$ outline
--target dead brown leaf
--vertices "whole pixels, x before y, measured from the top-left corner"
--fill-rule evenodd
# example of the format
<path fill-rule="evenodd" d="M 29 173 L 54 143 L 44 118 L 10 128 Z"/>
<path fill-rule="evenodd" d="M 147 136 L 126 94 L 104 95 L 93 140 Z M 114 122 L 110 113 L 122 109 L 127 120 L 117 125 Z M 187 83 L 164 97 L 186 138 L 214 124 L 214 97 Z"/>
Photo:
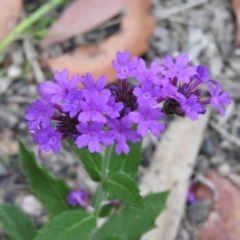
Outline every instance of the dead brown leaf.
<path fill-rule="evenodd" d="M 216 187 L 218 192 L 219 198 L 216 202 L 213 202 L 212 209 L 210 213 L 201 230 L 197 239 L 200 240 L 240 240 L 240 231 L 239 227 L 240 221 L 240 202 L 239 200 L 240 196 L 240 192 L 238 188 L 234 186 L 231 182 L 226 179 L 220 177 L 216 172 L 212 171 L 213 172 L 208 173 L 207 178 L 214 183 Z M 197 189 L 196 194 L 201 199 L 212 199 L 212 195 L 206 187 L 205 185 L 200 184 Z"/>
<path fill-rule="evenodd" d="M 149 40 L 154 28 L 154 21 L 153 16 L 149 14 L 150 0 L 124 0 L 124 8 L 126 13 L 121 24 L 121 31 L 104 40 L 102 43 L 97 46 L 79 47 L 71 53 L 64 54 L 58 57 L 44 59 L 45 63 L 49 66 L 52 71 L 59 70 L 66 68 L 68 69 L 71 75 L 76 74 L 84 75 L 88 72 L 92 73 L 95 78 L 104 75 L 108 77 L 110 83 L 116 79 L 114 70 L 111 65 L 111 60 L 114 59 L 117 51 L 122 51 L 129 50 L 133 56 L 141 56 L 148 48 L 149 44 Z"/>
<path fill-rule="evenodd" d="M 18 21 L 19 20 L 22 9 L 22 4 L 23 6 L 22 0 L 0 0 L 0 40 L 4 39 L 4 38 L 16 25 L 16 24 Z"/>
<path fill-rule="evenodd" d="M 121 12 L 123 8 L 123 0 L 75 0 L 70 6 L 66 8 L 60 17 L 49 29 L 45 38 L 42 40 L 41 45 L 45 47 L 55 43 L 63 42 L 72 37 L 86 32 L 98 26 L 109 19 L 115 16 Z"/>
<path fill-rule="evenodd" d="M 235 44 L 236 47 L 240 45 L 240 0 L 233 0 L 233 9 L 236 19 L 236 29 L 237 27 L 236 31 Z"/>

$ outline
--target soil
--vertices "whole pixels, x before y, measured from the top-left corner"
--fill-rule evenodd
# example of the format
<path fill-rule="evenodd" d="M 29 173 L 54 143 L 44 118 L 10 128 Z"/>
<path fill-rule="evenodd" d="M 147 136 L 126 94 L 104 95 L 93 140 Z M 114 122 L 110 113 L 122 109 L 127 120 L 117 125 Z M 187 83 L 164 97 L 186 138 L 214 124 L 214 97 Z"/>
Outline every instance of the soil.
<path fill-rule="evenodd" d="M 224 89 L 231 92 L 233 104 L 227 108 L 225 119 L 220 119 L 217 113 L 213 111 L 205 135 L 202 146 L 199 152 L 194 170 L 193 179 L 200 174 L 204 174 L 210 170 L 215 170 L 223 177 L 240 176 L 240 141 L 239 137 L 240 117 L 239 113 L 240 105 L 240 73 L 239 69 L 240 63 L 240 48 L 234 48 L 235 26 L 235 19 L 233 14 L 231 0 L 210 0 L 196 6 L 181 11 L 181 7 L 189 2 L 199 2 L 201 1 L 169 0 L 152 0 L 152 13 L 155 17 L 156 24 L 153 36 L 150 41 L 150 46 L 144 57 L 148 62 L 163 57 L 168 53 L 174 55 L 180 52 L 186 53 L 194 64 L 201 63 L 207 65 L 213 78 L 222 82 Z M 37 97 L 35 89 L 38 83 L 36 77 L 40 73 L 33 69 L 26 58 L 26 50 L 21 39 L 10 48 L 0 71 L 0 203 L 9 203 L 21 206 L 40 228 L 47 220 L 45 211 L 30 191 L 25 177 L 21 170 L 18 156 L 17 139 L 21 139 L 30 148 L 37 153 L 37 147 L 33 145 L 24 119 L 25 107 Z M 84 171 L 79 160 L 74 157 L 67 145 L 63 142 L 63 146 L 58 154 L 45 153 L 39 162 L 55 176 L 65 178 L 72 188 L 83 187 L 91 194 L 96 190 L 96 184 L 92 182 Z M 176 240 L 196 240 L 202 225 L 209 213 L 212 204 L 204 200 L 186 206 L 186 210 L 180 227 L 178 236 Z M 147 168 L 151 162 L 151 157 L 158 139 L 146 138 L 141 168 Z M 36 47 L 39 55 L 44 54 L 51 56 L 70 50 L 75 47 L 76 41 L 71 40 L 63 44 L 58 44 L 59 53 L 55 51 L 56 45 L 48 49 L 43 53 Z M 83 36 L 84 44 L 96 43 L 103 34 L 96 29 Z M 52 75 L 46 67 L 39 65 L 41 74 L 47 79 Z M 104 29 L 105 37 L 116 32 L 119 25 L 112 29 Z M 29 209 L 26 204 L 32 203 L 33 207 Z M 25 1 L 25 9 L 29 2 Z M 171 120 L 166 119 L 166 124 Z M 4 236 L 0 234 L 0 240 Z M 217 127 L 214 122 L 218 123 Z"/>

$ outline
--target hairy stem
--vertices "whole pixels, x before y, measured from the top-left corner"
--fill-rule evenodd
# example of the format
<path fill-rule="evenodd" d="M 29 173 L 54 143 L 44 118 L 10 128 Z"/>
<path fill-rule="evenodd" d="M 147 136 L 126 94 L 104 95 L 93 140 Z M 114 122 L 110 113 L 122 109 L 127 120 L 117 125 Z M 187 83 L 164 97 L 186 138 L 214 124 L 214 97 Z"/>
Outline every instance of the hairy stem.
<path fill-rule="evenodd" d="M 104 154 L 103 159 L 101 170 L 102 179 L 104 179 L 101 181 L 105 181 L 107 179 L 108 173 L 108 169 L 111 153 L 113 149 L 113 145 L 112 145 L 108 147 L 107 147 Z M 107 196 L 105 192 L 103 190 L 103 183 L 100 183 L 97 190 L 96 200 L 94 205 L 95 211 L 96 214 L 98 215 L 101 208 L 101 203 L 106 200 Z"/>

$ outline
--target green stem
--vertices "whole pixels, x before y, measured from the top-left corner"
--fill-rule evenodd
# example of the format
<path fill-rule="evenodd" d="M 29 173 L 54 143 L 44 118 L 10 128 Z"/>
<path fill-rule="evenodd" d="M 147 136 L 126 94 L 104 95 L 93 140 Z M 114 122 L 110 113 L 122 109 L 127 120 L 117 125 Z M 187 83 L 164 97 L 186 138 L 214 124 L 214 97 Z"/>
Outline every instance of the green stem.
<path fill-rule="evenodd" d="M 108 147 L 107 147 L 104 154 L 101 169 L 102 181 L 104 181 L 106 180 L 108 176 L 108 172 L 109 164 L 111 153 L 113 149 L 113 145 L 112 145 Z M 101 203 L 105 200 L 106 200 L 107 195 L 106 194 L 103 190 L 103 183 L 100 183 L 98 187 L 97 192 L 95 206 L 95 212 L 98 216 L 100 209 L 101 211 Z"/>
<path fill-rule="evenodd" d="M 64 2 L 64 0 L 51 0 L 51 1 L 45 4 L 39 9 L 19 23 L 17 27 L 10 33 L 8 35 L 0 44 L 0 53 L 2 53 L 7 46 L 13 41 L 28 28 L 33 24 L 39 20 L 48 12 L 53 9 L 58 5 Z"/>

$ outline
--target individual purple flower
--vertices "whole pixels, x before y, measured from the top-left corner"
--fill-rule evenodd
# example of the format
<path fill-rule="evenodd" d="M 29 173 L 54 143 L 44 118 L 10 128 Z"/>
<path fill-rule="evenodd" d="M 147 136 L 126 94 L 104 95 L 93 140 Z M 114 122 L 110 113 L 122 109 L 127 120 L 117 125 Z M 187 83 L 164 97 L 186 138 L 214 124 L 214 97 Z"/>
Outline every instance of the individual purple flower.
<path fill-rule="evenodd" d="M 30 107 L 26 108 L 26 112 L 25 119 L 28 120 L 28 125 L 29 129 L 34 129 L 38 127 L 39 126 L 42 128 L 47 128 L 49 125 L 50 119 L 53 115 L 54 113 L 54 109 L 52 105 L 50 104 L 46 105 L 43 101 L 39 100 L 36 100 L 36 101 L 32 103 Z"/>
<path fill-rule="evenodd" d="M 153 61 L 151 64 L 150 68 L 147 68 L 146 63 L 141 57 L 139 60 L 139 61 L 138 65 L 135 71 L 135 76 L 137 79 L 139 83 L 141 83 L 145 81 L 150 81 L 154 83 L 158 82 L 159 77 L 156 75 L 163 72 L 162 71 L 165 69 L 156 61 Z"/>
<path fill-rule="evenodd" d="M 132 125 L 132 121 L 130 120 L 129 116 L 125 116 L 120 119 L 121 120 L 115 119 L 109 119 L 107 123 L 108 127 L 112 130 L 109 132 L 113 134 L 113 138 L 116 142 L 116 145 L 115 150 L 117 154 L 123 153 L 127 154 L 129 151 L 129 147 L 126 142 L 128 140 L 132 142 L 136 142 L 140 141 L 140 137 L 137 133 L 136 131 L 130 129 Z"/>
<path fill-rule="evenodd" d="M 194 189 L 197 183 L 196 181 L 193 181 L 190 185 L 187 195 L 187 203 L 190 204 L 194 203 L 194 202 L 198 201 L 198 199 L 195 193 L 194 194 Z"/>
<path fill-rule="evenodd" d="M 81 123 L 76 126 L 77 130 L 80 134 L 80 135 L 75 141 L 75 142 L 78 147 L 78 148 L 82 148 L 88 146 L 88 148 L 91 153 L 96 152 L 101 152 L 101 147 L 100 143 L 102 143 L 105 145 L 109 145 L 113 143 L 113 137 L 111 133 L 102 131 L 104 125 L 103 123 L 93 122 L 90 125 L 86 123 Z"/>
<path fill-rule="evenodd" d="M 207 67 L 203 65 L 198 65 L 197 68 L 197 73 L 196 75 L 198 80 L 200 80 L 202 82 L 207 82 L 208 80 L 209 75 L 209 71 Z"/>
<path fill-rule="evenodd" d="M 231 103 L 230 96 L 231 95 L 227 92 L 223 92 L 222 94 L 222 88 L 220 84 L 218 83 L 214 84 L 210 84 L 208 89 L 211 95 L 211 103 L 214 108 L 218 109 L 222 117 L 223 116 L 225 115 L 225 112 L 221 105 L 227 105 Z M 215 88 L 214 86 L 215 84 Z"/>
<path fill-rule="evenodd" d="M 89 206 L 89 197 L 85 190 L 83 189 L 78 189 L 76 190 L 72 190 L 69 195 L 68 195 L 66 199 L 69 205 L 70 205 L 74 206 L 79 205 L 84 208 L 88 208 Z"/>
<path fill-rule="evenodd" d="M 58 103 L 62 101 L 69 93 L 73 88 L 75 88 L 80 81 L 80 79 L 78 75 L 74 75 L 71 80 L 68 80 L 68 72 L 65 68 L 62 72 L 57 71 L 54 73 L 54 77 L 57 82 L 55 83 L 51 81 L 47 81 L 41 84 L 38 90 L 39 91 L 41 95 L 50 97 L 51 102 L 56 103 Z"/>
<path fill-rule="evenodd" d="M 117 70 L 117 75 L 116 73 L 117 78 L 121 79 L 122 80 L 135 75 L 135 71 L 134 71 L 138 64 L 138 58 L 136 57 L 130 58 L 130 53 L 127 51 L 123 52 L 125 53 L 117 52 L 116 56 L 117 58 L 117 62 L 116 60 L 112 60 L 112 65 L 115 70 Z"/>
<path fill-rule="evenodd" d="M 94 97 L 100 99 L 98 100 L 105 103 L 108 102 L 111 93 L 108 89 L 104 89 L 105 86 L 107 82 L 107 78 L 104 76 L 102 76 L 96 80 L 96 83 L 94 80 L 93 76 L 89 73 L 87 73 L 86 76 L 82 76 L 81 78 L 81 82 L 82 82 L 85 88 L 84 90 L 84 94 L 87 100 L 88 99 L 92 97 L 92 94 L 94 94 Z"/>
<path fill-rule="evenodd" d="M 137 102 L 142 105 L 146 104 L 150 106 L 156 106 L 157 104 L 157 102 L 155 98 L 157 97 L 159 93 L 158 94 L 159 87 L 157 86 L 153 87 L 153 86 L 152 82 L 147 81 L 143 81 L 140 87 L 135 87 L 133 93 L 137 98 Z"/>
<path fill-rule="evenodd" d="M 87 99 L 85 103 L 84 100 L 81 104 L 81 107 L 82 111 L 78 116 L 79 123 L 80 122 L 85 122 L 92 121 L 101 122 L 105 123 L 107 120 L 106 115 L 105 117 L 103 113 L 105 112 L 109 109 L 108 108 L 107 104 L 99 102 L 97 97 L 95 94 L 91 94 L 92 97 Z"/>
<path fill-rule="evenodd" d="M 107 104 L 108 107 L 106 111 L 106 115 L 111 118 L 116 118 L 120 116 L 120 113 L 119 113 L 124 107 L 123 103 L 121 102 L 117 102 L 116 104 L 115 99 L 115 97 L 113 96 L 111 96 Z"/>
<path fill-rule="evenodd" d="M 147 133 L 148 128 L 152 133 L 154 136 L 159 137 L 161 130 L 162 132 L 165 128 L 163 124 L 157 121 L 159 120 L 164 116 L 160 108 L 152 108 L 142 105 L 144 106 L 139 107 L 138 111 L 129 113 L 129 116 L 130 118 L 133 122 L 138 124 L 137 128 L 137 132 L 143 137 L 144 137 L 148 134 Z"/>
<path fill-rule="evenodd" d="M 39 145 L 39 151 L 45 150 L 43 151 L 47 152 L 51 150 L 55 153 L 60 149 L 60 142 L 62 138 L 62 137 L 61 133 L 56 131 L 51 127 L 50 126 L 44 129 L 36 129 L 36 131 L 31 134 L 33 138 L 33 141 L 34 143 Z"/>
<path fill-rule="evenodd" d="M 80 89 L 72 89 L 72 91 L 65 97 L 64 102 L 62 106 L 62 111 L 65 112 L 69 112 L 69 116 L 72 118 L 74 117 L 78 114 L 81 109 L 82 100 L 83 96 L 83 91 Z"/>
<path fill-rule="evenodd" d="M 158 98 L 162 100 L 164 100 L 169 97 L 170 98 L 176 98 L 178 94 L 178 90 L 176 86 L 173 86 L 168 78 L 165 77 L 161 78 L 161 79 L 159 87 L 160 87 L 158 94 Z"/>
<path fill-rule="evenodd" d="M 188 56 L 186 55 L 180 54 L 176 57 L 176 61 L 174 64 L 172 57 L 169 55 L 162 59 L 162 61 L 163 65 L 167 68 L 163 71 L 163 75 L 164 75 L 167 77 L 172 78 L 177 77 L 178 80 L 183 83 L 188 83 L 190 82 L 190 78 L 196 75 L 196 67 L 192 66 L 188 66 L 187 68 L 188 60 Z"/>
<path fill-rule="evenodd" d="M 177 108 L 177 110 L 180 109 L 179 113 L 181 113 L 183 111 L 185 115 L 189 117 L 192 121 L 198 120 L 198 113 L 203 114 L 207 111 L 206 110 L 198 101 L 198 97 L 196 95 L 192 95 L 187 99 L 182 99 L 181 104 L 181 108 Z"/>

